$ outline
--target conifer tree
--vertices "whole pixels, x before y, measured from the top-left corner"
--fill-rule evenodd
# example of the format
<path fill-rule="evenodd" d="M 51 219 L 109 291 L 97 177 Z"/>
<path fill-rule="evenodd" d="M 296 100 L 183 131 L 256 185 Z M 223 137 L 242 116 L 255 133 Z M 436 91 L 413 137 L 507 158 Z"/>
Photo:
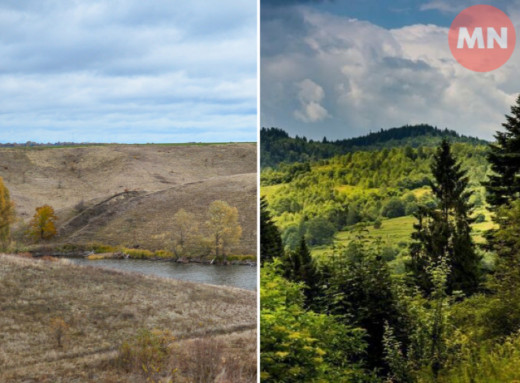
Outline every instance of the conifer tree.
<path fill-rule="evenodd" d="M 290 252 L 284 257 L 285 273 L 286 278 L 295 282 L 302 282 L 306 285 L 304 291 L 306 298 L 306 304 L 308 307 L 312 306 L 316 297 L 320 295 L 319 287 L 320 281 L 320 275 L 316 263 L 312 257 L 305 240 L 303 236 L 301 238 L 299 246 L 295 251 Z"/>
<path fill-rule="evenodd" d="M 275 257 L 283 257 L 283 247 L 280 233 L 273 221 L 268 210 L 268 204 L 264 197 L 261 197 L 260 204 L 260 254 L 261 264 L 267 261 L 271 261 Z"/>
<path fill-rule="evenodd" d="M 325 312 L 336 316 L 347 324 L 358 326 L 366 330 L 367 334 L 366 339 L 368 344 L 366 361 L 369 367 L 387 369 L 383 360 L 383 338 L 386 324 L 390 324 L 397 329 L 402 329 L 399 317 L 399 313 L 390 272 L 387 263 L 382 257 L 381 249 L 367 244 L 364 237 L 349 243 L 346 249 L 340 250 L 325 261 L 325 268 L 328 275 L 324 295 Z"/>
<path fill-rule="evenodd" d="M 432 208 L 422 206 L 415 215 L 418 221 L 414 226 L 415 232 L 411 235 L 414 240 L 411 246 L 411 261 L 408 266 L 418 286 L 427 293 L 431 292 L 433 286 L 427 272 L 427 267 L 436 267 L 441 261 L 445 261 L 451 270 L 447 283 L 448 292 L 460 290 L 469 295 L 477 290 L 480 277 L 480 257 L 476 254 L 474 245 L 471 235 L 471 224 L 473 220 L 470 216 L 473 207 L 468 200 L 472 193 L 467 190 L 469 181 L 465 171 L 452 155 L 451 147 L 448 141 L 444 139 L 435 153 L 431 169 L 434 179 L 431 183 L 432 192 L 436 200 L 436 206 Z"/>
<path fill-rule="evenodd" d="M 505 128 L 504 132 L 495 133 L 496 143 L 490 145 L 490 150 L 488 154 L 488 159 L 493 173 L 489 177 L 489 181 L 485 184 L 487 191 L 487 202 L 495 209 L 516 199 L 520 198 L 520 94 L 516 100 L 516 104 L 511 107 L 511 115 L 506 115 L 506 122 L 501 125 Z"/>

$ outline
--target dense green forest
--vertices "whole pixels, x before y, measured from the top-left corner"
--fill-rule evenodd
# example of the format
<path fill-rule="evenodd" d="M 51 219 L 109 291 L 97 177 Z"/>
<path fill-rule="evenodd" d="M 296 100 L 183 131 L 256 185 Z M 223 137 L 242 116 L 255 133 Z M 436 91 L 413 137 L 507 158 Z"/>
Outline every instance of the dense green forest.
<path fill-rule="evenodd" d="M 340 140 L 330 141 L 325 137 L 319 142 L 305 137 L 290 137 L 288 133 L 278 128 L 262 128 L 260 133 L 261 151 L 261 167 L 276 167 L 281 163 L 305 162 L 328 158 L 341 154 L 363 150 L 383 149 L 389 147 L 397 147 L 410 146 L 416 148 L 422 146 L 434 146 L 439 143 L 442 138 L 447 137 L 453 142 L 463 142 L 475 144 L 486 144 L 485 140 L 461 135 L 454 131 L 446 129 L 442 130 L 426 124 L 410 125 L 370 133 L 364 136 Z"/>
<path fill-rule="evenodd" d="M 261 150 L 269 154 L 261 172 L 261 377 L 264 382 L 506 382 L 520 380 L 520 184 L 520 96 L 492 144 L 425 125 L 388 130 L 349 140 L 313 142 L 303 138 L 291 138 L 281 129 L 263 129 L 261 138 L 270 137 Z"/>

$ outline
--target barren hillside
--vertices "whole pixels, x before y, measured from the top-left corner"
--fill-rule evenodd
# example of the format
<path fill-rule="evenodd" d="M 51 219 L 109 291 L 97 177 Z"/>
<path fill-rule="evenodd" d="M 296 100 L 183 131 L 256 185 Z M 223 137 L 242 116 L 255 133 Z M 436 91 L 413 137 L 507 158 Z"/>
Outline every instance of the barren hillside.
<path fill-rule="evenodd" d="M 56 209 L 60 220 L 61 241 L 80 243 L 95 241 L 110 244 L 138 245 L 144 248 L 160 249 L 168 239 L 172 216 L 181 207 L 195 214 L 202 224 L 205 220 L 205 210 L 213 200 L 221 199 L 238 208 L 243 231 L 243 237 L 239 252 L 255 253 L 256 239 L 256 144 L 239 144 L 189 145 L 107 145 L 63 148 L 0 148 L 0 173 L 11 193 L 20 221 L 28 221 L 38 205 L 49 204 Z M 77 209 L 81 201 L 86 209 Z"/>

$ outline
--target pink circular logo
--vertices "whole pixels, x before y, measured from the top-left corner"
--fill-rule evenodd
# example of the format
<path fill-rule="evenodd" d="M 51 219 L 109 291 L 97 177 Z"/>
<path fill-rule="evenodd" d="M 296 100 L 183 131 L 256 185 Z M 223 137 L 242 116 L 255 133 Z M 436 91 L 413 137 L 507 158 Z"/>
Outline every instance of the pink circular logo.
<path fill-rule="evenodd" d="M 497 8 L 489 5 L 476 5 L 465 9 L 456 16 L 450 27 L 448 37 L 450 49 L 456 60 L 464 67 L 473 71 L 480 72 L 488 72 L 496 69 L 503 65 L 512 56 L 516 41 L 516 35 L 514 27 L 508 16 L 503 12 Z"/>

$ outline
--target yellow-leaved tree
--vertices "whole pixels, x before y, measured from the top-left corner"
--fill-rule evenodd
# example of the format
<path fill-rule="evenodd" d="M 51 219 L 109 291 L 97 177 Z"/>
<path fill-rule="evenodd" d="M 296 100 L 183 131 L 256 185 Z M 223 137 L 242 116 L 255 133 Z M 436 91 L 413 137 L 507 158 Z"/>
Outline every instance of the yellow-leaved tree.
<path fill-rule="evenodd" d="M 7 188 L 4 184 L 2 176 L 0 179 L 0 246 L 4 249 L 8 246 L 10 238 L 10 226 L 14 221 L 15 216 L 14 211 L 14 205 L 10 198 L 9 190 Z"/>
<path fill-rule="evenodd" d="M 32 236 L 39 240 L 45 240 L 49 239 L 53 237 L 57 234 L 56 228 L 56 224 L 57 216 L 56 216 L 53 208 L 49 205 L 43 205 L 43 206 L 36 208 L 36 212 L 30 224 L 30 232 Z"/>
<path fill-rule="evenodd" d="M 177 257 L 190 255 L 194 247 L 194 242 L 198 234 L 198 223 L 193 213 L 188 212 L 181 208 L 173 217 L 173 252 Z"/>
<path fill-rule="evenodd" d="M 236 207 L 230 207 L 225 201 L 217 200 L 212 202 L 208 211 L 209 218 L 206 223 L 212 239 L 216 259 L 221 262 L 225 261 L 227 249 L 238 242 L 242 233 L 242 229 L 238 222 L 238 211 Z"/>

